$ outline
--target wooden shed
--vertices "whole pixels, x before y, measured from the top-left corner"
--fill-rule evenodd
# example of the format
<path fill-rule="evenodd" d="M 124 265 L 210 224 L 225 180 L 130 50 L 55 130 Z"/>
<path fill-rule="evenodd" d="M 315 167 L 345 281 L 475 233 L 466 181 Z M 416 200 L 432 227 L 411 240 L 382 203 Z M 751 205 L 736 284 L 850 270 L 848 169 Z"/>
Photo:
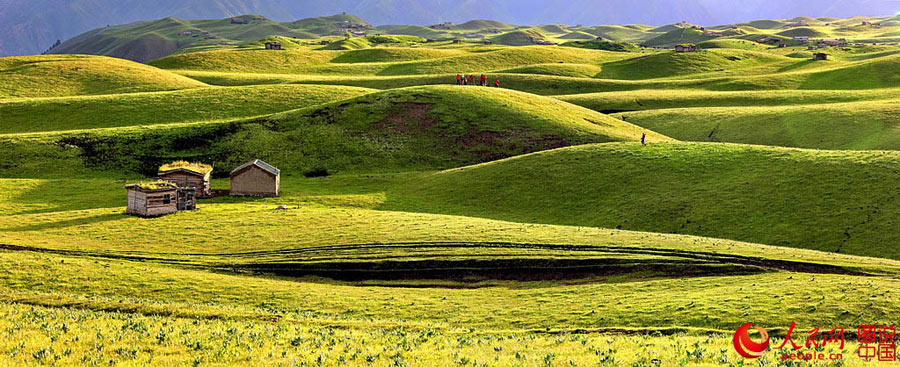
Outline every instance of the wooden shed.
<path fill-rule="evenodd" d="M 823 53 L 814 53 L 812 59 L 817 61 L 826 60 L 827 60 L 827 54 Z"/>
<path fill-rule="evenodd" d="M 210 182 L 212 166 L 200 163 L 193 163 L 182 161 L 178 161 L 161 166 L 158 172 L 158 178 L 161 180 L 171 182 L 182 188 L 195 188 L 197 197 L 204 197 L 210 195 Z"/>
<path fill-rule="evenodd" d="M 242 196 L 278 196 L 280 193 L 280 170 L 273 166 L 261 160 L 257 159 L 240 166 L 233 170 L 230 174 L 231 195 Z"/>
<path fill-rule="evenodd" d="M 196 210 L 196 190 L 193 188 L 180 188 L 176 185 L 172 183 L 164 181 L 135 184 L 126 186 L 127 202 L 126 213 L 142 217 L 156 217 L 175 213 L 179 211 L 191 211 Z"/>
<path fill-rule="evenodd" d="M 130 185 L 126 186 L 127 198 L 127 204 L 126 213 L 142 217 L 157 217 L 177 212 L 177 197 L 178 189 L 176 185 L 168 182 L 157 182 L 153 183 L 145 183 Z"/>

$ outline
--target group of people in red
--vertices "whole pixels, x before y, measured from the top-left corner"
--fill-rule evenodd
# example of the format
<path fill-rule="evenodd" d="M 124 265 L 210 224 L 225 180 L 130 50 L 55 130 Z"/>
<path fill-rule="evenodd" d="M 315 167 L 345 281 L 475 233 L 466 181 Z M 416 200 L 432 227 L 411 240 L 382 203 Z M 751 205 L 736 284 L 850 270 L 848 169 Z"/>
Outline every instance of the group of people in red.
<path fill-rule="evenodd" d="M 475 75 L 465 75 L 457 74 L 456 79 L 458 85 L 475 85 Z M 488 85 L 488 78 L 483 73 L 480 77 L 480 86 L 487 87 Z M 500 85 L 500 80 L 497 78 L 494 82 L 494 87 L 499 89 Z"/>

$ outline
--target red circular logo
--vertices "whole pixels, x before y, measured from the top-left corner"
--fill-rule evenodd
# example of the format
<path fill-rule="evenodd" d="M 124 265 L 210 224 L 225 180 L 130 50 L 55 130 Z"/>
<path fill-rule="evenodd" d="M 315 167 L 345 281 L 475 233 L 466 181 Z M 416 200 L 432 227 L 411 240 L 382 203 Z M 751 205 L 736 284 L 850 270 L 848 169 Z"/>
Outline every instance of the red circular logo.
<path fill-rule="evenodd" d="M 749 332 L 750 328 L 754 327 L 754 323 L 746 323 L 737 329 L 733 338 L 733 343 L 736 350 L 743 357 L 751 359 L 756 359 L 763 355 L 769 344 L 769 337 L 766 330 L 759 327 L 755 327 L 762 337 L 762 341 L 758 343 L 750 339 Z"/>

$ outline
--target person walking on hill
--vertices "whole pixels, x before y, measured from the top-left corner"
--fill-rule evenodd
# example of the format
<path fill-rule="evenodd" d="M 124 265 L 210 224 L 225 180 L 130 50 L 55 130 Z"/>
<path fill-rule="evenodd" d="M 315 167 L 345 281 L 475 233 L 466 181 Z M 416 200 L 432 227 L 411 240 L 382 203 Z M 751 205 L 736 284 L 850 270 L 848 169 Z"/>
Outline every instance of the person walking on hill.
<path fill-rule="evenodd" d="M 459 73 L 456 75 L 456 79 L 457 85 L 461 85 L 461 81 L 462 77 Z"/>
<path fill-rule="evenodd" d="M 487 87 L 487 78 L 483 73 L 480 78 L 481 86 L 483 87 Z"/>
<path fill-rule="evenodd" d="M 474 85 L 475 81 L 475 79 L 474 74 L 470 75 L 469 76 L 469 81 L 468 81 L 470 85 Z"/>
<path fill-rule="evenodd" d="M 641 142 L 642 146 L 646 146 L 646 133 L 642 133 Z"/>
<path fill-rule="evenodd" d="M 464 77 L 461 81 L 461 85 L 464 86 L 467 84 L 467 78 Z"/>
<path fill-rule="evenodd" d="M 494 83 L 494 87 L 496 88 L 500 88 L 500 80 L 498 79 L 496 79 Z"/>

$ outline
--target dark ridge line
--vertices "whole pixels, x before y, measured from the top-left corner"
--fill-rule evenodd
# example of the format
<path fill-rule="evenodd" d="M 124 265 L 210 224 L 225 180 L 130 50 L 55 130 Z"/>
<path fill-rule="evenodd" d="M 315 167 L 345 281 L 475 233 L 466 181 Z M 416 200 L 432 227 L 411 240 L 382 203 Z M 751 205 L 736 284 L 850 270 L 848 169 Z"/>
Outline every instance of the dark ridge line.
<path fill-rule="evenodd" d="M 816 263 L 769 259 L 757 257 L 671 249 L 651 249 L 620 246 L 607 246 L 560 244 L 530 244 L 507 242 L 389 242 L 385 243 L 377 243 L 321 246 L 296 249 L 244 252 L 225 254 L 179 253 L 159 253 L 163 255 L 230 258 L 228 257 L 251 257 L 265 255 L 285 255 L 333 251 L 388 248 L 398 249 L 415 247 L 420 249 L 424 244 L 436 248 L 464 248 L 480 247 L 534 249 L 583 252 L 598 252 L 679 257 L 704 261 L 755 266 L 763 268 L 803 273 L 866 276 L 876 275 L 833 265 Z M 74 250 L 62 250 L 4 244 L 0 244 L 0 250 L 40 252 L 67 255 L 95 257 L 137 261 L 152 261 L 180 265 L 198 265 L 190 262 L 167 258 L 146 256 L 134 256 L 128 254 L 145 254 L 141 252 L 123 252 L 122 254 L 96 253 Z"/>

